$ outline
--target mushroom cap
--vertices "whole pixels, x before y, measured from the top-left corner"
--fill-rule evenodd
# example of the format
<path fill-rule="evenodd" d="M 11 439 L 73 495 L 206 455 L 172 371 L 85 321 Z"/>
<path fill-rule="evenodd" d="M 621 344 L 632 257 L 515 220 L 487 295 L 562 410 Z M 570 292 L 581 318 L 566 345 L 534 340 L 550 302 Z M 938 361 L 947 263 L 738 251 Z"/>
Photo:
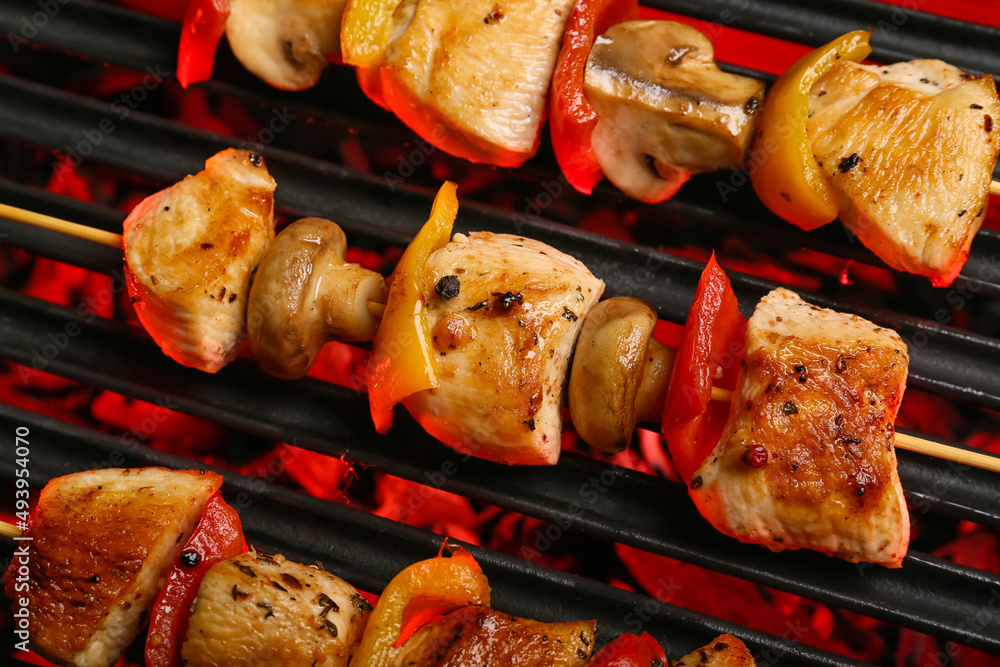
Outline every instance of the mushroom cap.
<path fill-rule="evenodd" d="M 617 297 L 600 302 L 589 313 L 579 336 L 569 382 L 569 405 L 575 429 L 587 443 L 600 450 L 611 453 L 624 449 L 629 443 L 636 421 L 636 398 L 643 379 L 648 358 L 648 350 L 657 318 L 652 308 L 640 300 L 629 297 Z"/>
<path fill-rule="evenodd" d="M 226 35 L 232 51 L 245 68 L 271 85 L 284 90 L 302 90 L 316 85 L 331 56 L 340 56 L 340 29 L 342 15 L 348 0 L 297 0 L 293 2 L 277 2 L 273 0 L 230 0 L 230 13 L 226 23 Z M 271 131 L 281 131 L 272 126 Z"/>

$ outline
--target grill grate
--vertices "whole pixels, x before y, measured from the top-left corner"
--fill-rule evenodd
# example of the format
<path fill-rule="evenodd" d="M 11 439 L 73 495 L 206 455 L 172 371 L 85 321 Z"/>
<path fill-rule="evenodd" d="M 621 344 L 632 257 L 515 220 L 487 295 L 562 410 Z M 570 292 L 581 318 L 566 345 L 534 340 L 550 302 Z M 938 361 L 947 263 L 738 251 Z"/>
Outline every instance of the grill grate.
<path fill-rule="evenodd" d="M 213 376 L 183 367 L 162 356 L 152 342 L 120 325 L 81 317 L 70 310 L 0 290 L 0 355 L 30 365 L 35 350 L 43 348 L 51 331 L 67 331 L 72 321 L 82 332 L 44 370 L 161 405 L 177 406 L 184 411 L 260 437 L 286 440 L 331 456 L 341 455 L 398 476 L 429 484 L 432 471 L 457 470 L 438 484 L 446 490 L 554 522 L 593 537 L 616 541 L 690 562 L 988 650 L 1000 651 L 1000 616 L 970 634 L 964 621 L 989 604 L 994 591 L 1000 592 L 1000 578 L 911 551 L 901 571 L 856 566 L 809 552 L 774 554 L 754 546 L 738 544 L 707 528 L 679 486 L 573 454 L 564 454 L 557 469 L 530 467 L 515 470 L 458 455 L 439 445 L 409 420 L 400 419 L 387 436 L 377 437 L 369 421 L 356 418 L 366 411 L 367 399 L 358 392 L 316 381 L 282 382 L 269 377 L 249 363 L 238 363 Z M 998 491 L 985 473 L 958 476 L 959 499 L 941 493 L 937 480 L 941 467 L 919 456 L 906 456 L 903 465 L 916 479 L 934 482 L 916 487 L 919 494 L 942 496 L 933 504 L 962 503 L 961 494 L 976 493 L 989 502 L 963 507 L 966 517 L 997 510 Z M 587 493 L 596 479 L 611 490 L 595 500 Z"/>
<path fill-rule="evenodd" d="M 565 455 L 557 469 L 509 469 L 476 460 L 460 462 L 441 488 L 554 522 L 591 537 L 640 547 L 1000 654 L 1000 616 L 972 622 L 1000 596 L 1000 578 L 912 551 L 902 571 L 858 567 L 810 553 L 773 554 L 723 538 L 708 529 L 679 487 L 579 456 Z M 292 383 L 278 381 L 241 362 L 213 377 L 181 367 L 162 356 L 149 339 L 110 321 L 85 322 L 68 310 L 0 290 L 0 355 L 28 365 L 48 334 L 75 320 L 82 332 L 45 370 L 147 400 L 181 405 L 181 409 L 253 435 L 286 440 L 331 455 L 341 455 L 418 482 L 456 457 L 402 418 L 388 437 L 377 437 L 367 420 L 363 395 L 309 380 Z M 439 537 L 270 485 L 260 490 L 240 476 L 226 473 L 228 495 L 247 493 L 253 502 L 242 511 L 251 543 L 307 562 L 318 559 L 361 588 L 379 590 L 403 565 L 436 552 Z M 391 189 L 381 180 L 286 150 L 266 149 L 268 164 L 278 181 L 277 204 L 288 213 L 335 218 L 355 243 L 405 245 L 426 217 L 431 193 L 413 186 Z M 608 284 L 608 295 L 627 294 L 649 301 L 666 320 L 683 321 L 702 265 L 656 250 L 615 241 L 539 219 L 515 219 L 508 211 L 464 202 L 457 228 L 524 233 L 577 256 Z M 910 385 L 995 409 L 1000 408 L 1000 341 L 891 311 L 850 305 L 833 296 L 803 293 L 812 302 L 854 312 L 899 330 L 908 341 L 927 341 L 913 346 Z M 604 637 L 634 629 L 625 620 L 650 599 L 475 549 L 495 589 L 496 605 L 508 612 L 543 618 L 598 617 Z M 86 1 L 64 4 L 35 40 L 44 46 L 137 70 L 152 62 L 172 71 L 179 30 L 174 24 Z M 200 169 L 206 156 L 235 141 L 134 111 L 96 146 L 88 159 L 164 185 Z M 892 21 L 891 8 L 854 0 L 825 3 L 822 9 L 781 1 L 712 0 L 700 3 L 658 0 L 651 5 L 711 20 L 732 8 L 737 27 L 817 45 L 864 22 Z M 12 142 L 59 150 L 112 115 L 109 105 L 36 84 L 0 75 L 0 135 Z M 762 212 L 749 193 L 729 208 L 704 204 L 716 181 L 707 178 L 659 207 L 630 204 L 633 209 L 715 229 L 719 238 L 751 221 L 761 238 L 878 265 L 878 261 L 835 229 L 805 234 Z M 990 475 L 900 451 L 900 473 L 910 502 L 938 513 L 1000 529 L 1000 492 Z M 1000 71 L 1000 31 L 907 11 L 907 30 L 877 36 L 875 58 L 941 57 L 972 71 Z M 675 656 L 725 630 L 745 638 L 761 664 L 848 665 L 852 661 L 657 602 L 646 626 Z M 116 439 L 1 405 L 0 425 L 32 424 L 38 473 L 44 478 L 92 466 L 122 447 Z M 37 253 L 110 275 L 120 270 L 121 254 L 112 249 L 0 221 L 7 240 Z M 121 213 L 0 181 L 1 201 L 119 231 Z M 315 114 L 353 128 L 371 124 L 349 101 L 344 119 L 318 94 L 288 95 L 243 81 L 233 84 L 224 79 L 205 86 L 254 103 L 314 105 Z M 981 231 L 958 288 L 994 266 L 1000 233 Z M 30 0 L 5 0 L 0 6 L 0 31 L 19 30 L 21 18 L 38 10 Z M 735 273 L 732 280 L 746 312 L 774 283 Z M 128 465 L 191 466 L 184 458 L 139 448 L 126 452 Z M 613 475 L 613 489 L 591 504 L 581 501 L 581 486 L 603 474 Z M 356 89 L 350 69 L 336 67 L 324 77 L 338 82 L 338 96 Z M 557 177 L 544 158 L 526 175 L 536 183 Z M 1000 300 L 1000 279 L 978 282 L 979 295 Z M 640 271 L 653 265 L 656 280 L 637 280 Z M 9 461 L 1 461 L 0 477 L 13 479 Z M 611 201 L 617 196 L 605 188 L 597 200 Z M 393 125 L 389 131 L 413 139 Z M 770 78 L 732 65 L 743 73 Z M 585 509 L 571 514 L 573 502 Z"/>
<path fill-rule="evenodd" d="M 603 639 L 637 629 L 634 624 L 642 617 L 642 629 L 660 638 L 668 654 L 680 655 L 726 631 L 744 639 L 761 664 L 770 656 L 790 667 L 855 667 L 864 664 L 666 604 L 649 605 L 650 598 L 476 547 L 469 547 L 491 581 L 493 605 L 507 612 L 536 618 L 561 619 L 598 618 Z M 321 561 L 332 572 L 365 590 L 380 591 L 393 575 L 413 561 L 435 555 L 442 541 L 439 535 L 386 520 L 363 511 L 320 500 L 273 485 L 261 485 L 244 476 L 217 469 L 226 478 L 222 491 L 239 508 L 248 541 L 260 548 L 304 562 Z M 121 449 L 118 439 L 0 404 L 0 425 L 7 430 L 31 422 L 34 453 L 33 466 L 43 480 L 95 465 Z M 167 453 L 144 448 L 125 452 L 125 465 L 144 466 L 190 467 L 191 461 Z M 11 460 L 0 461 L 0 473 L 6 480 L 15 478 Z M 58 452 L 59 456 L 43 456 L 42 447 Z"/>

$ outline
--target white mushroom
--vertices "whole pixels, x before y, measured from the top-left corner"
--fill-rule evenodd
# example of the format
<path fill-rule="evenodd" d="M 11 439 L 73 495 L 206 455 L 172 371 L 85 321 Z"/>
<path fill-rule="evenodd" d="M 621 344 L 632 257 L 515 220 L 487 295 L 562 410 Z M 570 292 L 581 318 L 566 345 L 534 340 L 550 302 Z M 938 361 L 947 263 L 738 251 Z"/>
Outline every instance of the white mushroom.
<path fill-rule="evenodd" d="M 574 426 L 582 439 L 595 448 L 611 453 L 622 450 L 629 444 L 636 422 L 660 420 L 675 353 L 651 338 L 658 318 L 652 308 L 640 300 L 628 297 L 616 297 L 599 303 L 591 311 L 584 323 L 579 336 L 569 382 L 569 404 Z"/>
<path fill-rule="evenodd" d="M 318 218 L 305 218 L 290 225 L 278 235 L 262 259 L 250 291 L 247 318 L 251 344 L 255 358 L 264 370 L 279 377 L 298 378 L 307 374 L 323 345 L 332 340 L 346 341 L 371 340 L 378 326 L 378 319 L 372 314 L 369 302 L 384 303 L 386 288 L 383 276 L 358 265 L 345 263 L 346 238 L 340 227 L 331 221 Z"/>
<path fill-rule="evenodd" d="M 340 57 L 340 30 L 342 15 L 348 0 L 230 0 L 231 11 L 226 24 L 226 35 L 233 53 L 248 70 L 275 87 L 287 90 L 302 90 L 315 85 L 331 56 Z"/>
<path fill-rule="evenodd" d="M 585 96 L 601 117 L 592 137 L 593 151 L 606 177 L 627 195 L 649 202 L 663 201 L 673 195 L 692 173 L 735 167 L 742 163 L 751 137 L 757 109 L 764 97 L 764 82 L 720 71 L 713 59 L 714 51 L 707 37 L 692 27 L 677 22 L 644 20 L 618 23 L 597 39 L 588 60 L 585 78 Z"/>

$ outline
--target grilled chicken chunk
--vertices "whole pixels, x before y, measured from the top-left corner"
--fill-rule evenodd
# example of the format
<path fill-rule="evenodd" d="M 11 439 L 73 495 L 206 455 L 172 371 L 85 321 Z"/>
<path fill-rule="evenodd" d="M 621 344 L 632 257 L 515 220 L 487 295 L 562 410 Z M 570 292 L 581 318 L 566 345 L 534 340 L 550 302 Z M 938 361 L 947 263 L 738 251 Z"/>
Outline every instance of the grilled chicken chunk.
<path fill-rule="evenodd" d="M 672 667 L 756 667 L 755 661 L 743 642 L 735 636 L 725 634 L 719 636 L 711 642 L 687 655 L 679 660 L 671 662 Z"/>
<path fill-rule="evenodd" d="M 394 12 L 385 64 L 397 92 L 385 101 L 406 122 L 413 120 L 413 107 L 419 104 L 421 121 L 410 125 L 427 140 L 457 156 L 501 166 L 518 166 L 535 153 L 546 108 L 546 97 L 561 42 L 563 28 L 574 0 L 509 0 L 501 4 L 493 0 L 403 0 Z"/>
<path fill-rule="evenodd" d="M 577 260 L 537 241 L 510 235 L 476 232 L 466 236 L 457 233 L 451 242 L 431 255 L 427 264 L 423 292 L 426 300 L 429 326 L 439 358 L 439 388 L 416 393 L 403 401 L 408 409 L 430 434 L 458 450 L 480 457 L 512 464 L 555 464 L 561 448 L 561 412 L 568 362 L 585 315 L 603 292 L 604 285 Z"/>
<path fill-rule="evenodd" d="M 1000 117 L 1000 106 L 992 76 L 967 77 L 957 68 L 937 60 L 920 60 L 886 66 L 868 66 L 842 60 L 812 87 L 807 134 L 817 160 L 838 194 L 841 221 L 892 268 L 928 276 L 935 285 L 949 285 L 961 270 L 973 238 L 984 219 L 992 173 L 1000 148 L 1000 128 L 993 130 L 994 121 Z"/>
<path fill-rule="evenodd" d="M 165 353 L 182 364 L 215 373 L 235 358 L 244 339 L 245 316 L 251 277 L 273 236 L 273 192 L 276 186 L 259 155 L 230 148 L 210 158 L 203 171 L 149 197 L 134 208 L 124 223 L 124 244 L 127 287 L 141 323 Z"/>
<path fill-rule="evenodd" d="M 231 12 L 226 23 L 227 39 L 234 54 L 249 71 L 275 87 L 287 90 L 301 90 L 315 85 L 331 56 L 340 57 L 340 31 L 342 15 L 348 0 L 230 0 Z"/>
<path fill-rule="evenodd" d="M 54 479 L 43 489 L 30 519 L 29 542 L 21 542 L 29 550 L 30 573 L 26 582 L 19 579 L 14 568 L 5 576 L 5 589 L 10 596 L 29 600 L 31 641 L 35 651 L 50 661 L 82 667 L 109 667 L 117 662 L 124 648 L 132 642 L 185 541 L 199 521 L 207 501 L 221 487 L 222 478 L 214 473 L 149 469 L 104 469 L 73 474 Z"/>
<path fill-rule="evenodd" d="M 764 96 L 764 82 L 721 71 L 714 61 L 714 49 L 706 36 L 691 26 L 670 21 L 638 20 L 615 24 L 596 41 L 588 60 L 585 77 L 585 96 L 601 117 L 592 137 L 593 151 L 606 177 L 627 195 L 649 202 L 660 202 L 670 197 L 694 173 L 741 166 L 751 138 L 758 108 Z"/>
<path fill-rule="evenodd" d="M 726 428 L 715 450 L 692 478 L 690 493 L 702 514 L 720 531 L 744 541 L 760 544 L 774 550 L 809 548 L 854 562 L 868 561 L 899 568 L 909 541 L 909 520 L 896 467 L 893 422 L 904 392 L 908 360 L 906 346 L 897 334 L 861 318 L 811 306 L 789 290 L 778 289 L 765 296 L 747 324 L 747 349 Z"/>
<path fill-rule="evenodd" d="M 389 663 L 390 667 L 507 667 L 514 665 L 521 667 L 583 667 L 591 654 L 595 638 L 595 621 L 587 621 L 556 623 L 546 623 L 509 616 L 486 607 L 468 606 L 447 614 L 444 618 L 421 627 L 400 647 L 398 652 Z"/>
<path fill-rule="evenodd" d="M 181 658 L 187 667 L 258 667 L 263 666 L 286 667 L 346 667 L 363 634 L 371 607 L 351 585 L 315 566 L 307 566 L 276 556 L 250 552 L 216 564 L 204 576 L 195 599 Z"/>

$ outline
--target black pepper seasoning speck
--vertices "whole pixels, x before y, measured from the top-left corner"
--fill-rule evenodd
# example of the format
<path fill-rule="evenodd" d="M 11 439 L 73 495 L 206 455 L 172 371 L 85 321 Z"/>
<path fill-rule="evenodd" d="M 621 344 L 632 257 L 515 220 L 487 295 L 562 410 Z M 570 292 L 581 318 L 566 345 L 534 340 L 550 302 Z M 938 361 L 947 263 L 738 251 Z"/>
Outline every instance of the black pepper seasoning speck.
<path fill-rule="evenodd" d="M 457 297 L 460 292 L 460 281 L 456 275 L 449 275 L 441 278 L 435 286 L 435 291 L 442 300 L 448 300 Z"/>
<path fill-rule="evenodd" d="M 180 561 L 182 565 L 188 568 L 196 567 L 201 562 L 201 556 L 197 551 L 184 551 L 181 555 Z"/>
<path fill-rule="evenodd" d="M 838 170 L 842 173 L 847 173 L 861 162 L 861 159 L 857 153 L 854 153 L 849 156 L 841 160 L 841 161 L 838 165 Z"/>

